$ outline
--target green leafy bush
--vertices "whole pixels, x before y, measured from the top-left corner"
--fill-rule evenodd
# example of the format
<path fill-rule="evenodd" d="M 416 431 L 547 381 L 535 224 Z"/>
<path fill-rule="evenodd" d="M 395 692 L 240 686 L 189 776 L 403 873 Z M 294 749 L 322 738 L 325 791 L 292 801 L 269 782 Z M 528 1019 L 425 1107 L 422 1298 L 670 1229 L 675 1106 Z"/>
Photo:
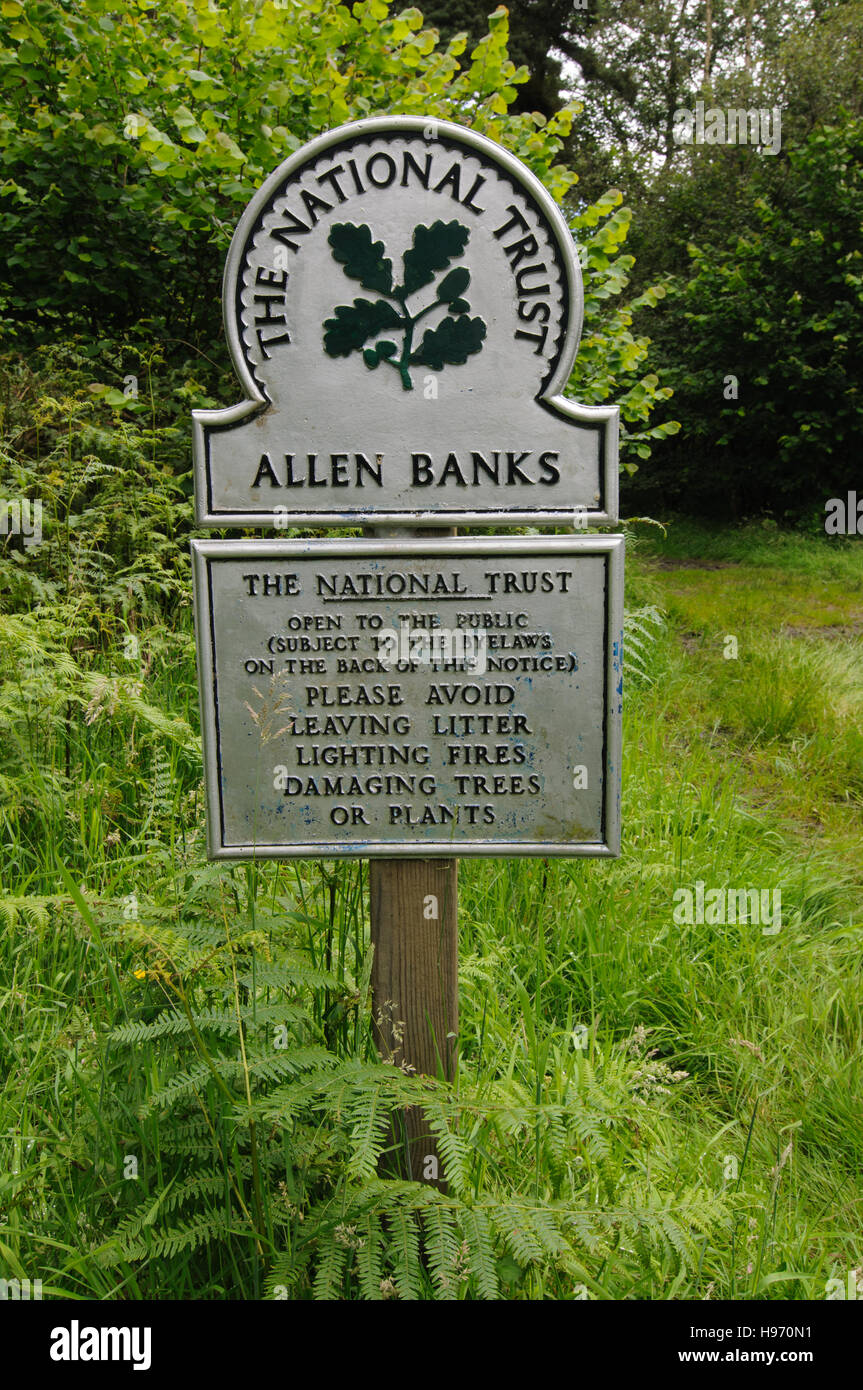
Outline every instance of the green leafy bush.
<path fill-rule="evenodd" d="M 443 45 L 415 7 L 398 11 L 383 0 L 361 0 L 350 7 L 325 0 L 287 6 L 267 0 L 253 6 L 237 0 L 140 0 L 121 8 L 113 1 L 5 0 L 0 18 L 0 236 L 11 249 L 0 275 L 0 326 L 23 347 L 74 333 L 121 336 L 142 323 L 170 354 L 181 340 L 224 361 L 220 317 L 221 270 L 227 245 L 240 213 L 266 176 L 295 149 L 320 132 L 355 118 L 389 112 L 457 120 L 505 145 L 527 164 L 560 203 L 575 187 L 578 175 L 556 161 L 574 113 L 566 109 L 549 121 L 537 114 L 508 114 L 508 108 L 528 73 L 507 58 L 507 10 L 489 15 L 489 32 L 467 56 L 465 34 Z M 618 253 L 630 223 L 619 192 L 590 207 L 572 203 L 585 268 L 587 336 L 571 388 L 589 402 L 621 400 L 625 459 L 633 466 L 673 424 L 648 427 L 649 416 L 669 392 L 643 366 L 650 340 L 630 334 L 633 306 L 611 310 L 608 299 L 622 295 L 632 260 Z M 476 345 L 478 331 L 457 321 L 428 344 L 435 361 L 454 361 Z M 640 295 L 637 305 L 653 303 L 661 288 Z"/>
<path fill-rule="evenodd" d="M 780 167 L 763 160 L 746 191 L 744 214 L 751 228 L 720 245 L 691 246 L 692 274 L 668 299 L 661 313 L 659 356 L 675 393 L 675 411 L 684 426 L 678 443 L 665 449 L 645 484 L 667 503 L 723 516 L 754 515 L 764 510 L 789 519 L 809 519 L 823 528 L 825 501 L 853 487 L 863 405 L 863 251 L 859 242 L 863 209 L 863 120 L 847 118 L 834 126 L 814 129 Z M 645 504 L 656 505 L 648 492 Z"/>

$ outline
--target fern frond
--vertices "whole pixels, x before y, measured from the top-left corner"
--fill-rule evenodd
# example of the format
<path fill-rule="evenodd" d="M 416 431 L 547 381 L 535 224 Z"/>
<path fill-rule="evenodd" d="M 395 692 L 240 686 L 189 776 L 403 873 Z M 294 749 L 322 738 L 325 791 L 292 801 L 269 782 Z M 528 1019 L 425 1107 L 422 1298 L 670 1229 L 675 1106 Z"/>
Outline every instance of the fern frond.
<path fill-rule="evenodd" d="M 165 1230 L 136 1238 L 130 1238 L 120 1244 L 121 1254 L 128 1259 L 143 1259 L 157 1257 L 172 1257 L 183 1252 L 191 1252 L 212 1241 L 228 1234 L 228 1220 L 226 1214 L 216 1211 L 211 1211 L 204 1215 L 198 1215 Z"/>
<path fill-rule="evenodd" d="M 356 1262 L 360 1295 L 364 1300 L 377 1301 L 382 1300 L 383 1234 L 379 1217 L 375 1213 L 370 1213 L 358 1223 L 358 1230 L 361 1242 L 356 1250 Z"/>
<path fill-rule="evenodd" d="M 696 1262 L 697 1254 L 690 1233 L 684 1230 L 671 1211 L 663 1210 L 659 1218 L 659 1228 L 669 1246 L 675 1251 L 681 1266 L 685 1268 L 690 1267 Z"/>
<path fill-rule="evenodd" d="M 348 1175 L 351 1180 L 367 1181 L 375 1175 L 379 1158 L 387 1142 L 389 1135 L 392 1106 L 387 1106 L 379 1090 L 369 1095 L 361 1095 L 359 1104 L 355 1103 L 350 1106 L 349 1133 L 351 1152 L 348 1161 Z"/>
<path fill-rule="evenodd" d="M 637 609 L 624 609 L 624 674 L 627 679 L 650 685 L 655 678 L 650 669 L 649 662 L 659 636 L 665 625 L 665 616 L 653 604 Z"/>
<path fill-rule="evenodd" d="M 457 1238 L 453 1213 L 442 1203 L 435 1203 L 428 1206 L 422 1213 L 425 1252 L 434 1286 L 442 1298 L 447 1301 L 457 1299 L 460 1281 L 458 1264 L 460 1255 L 460 1244 Z"/>
<path fill-rule="evenodd" d="M 15 926 L 20 919 L 35 929 L 43 929 L 49 927 L 51 920 L 49 909 L 57 907 L 63 900 L 60 896 L 45 896 L 37 895 L 17 896 L 5 895 L 0 898 L 0 923 L 4 923 L 11 928 Z"/>
<path fill-rule="evenodd" d="M 236 1036 L 238 1032 L 238 1015 L 235 1009 L 196 1011 L 191 1019 L 183 1012 L 166 1010 L 153 1022 L 147 1023 L 139 1021 L 117 1026 L 110 1034 L 112 1040 L 126 1044 L 137 1045 L 155 1038 L 188 1034 L 195 1029 L 201 1032 L 214 1032 L 224 1037 Z M 306 1012 L 293 1004 L 245 1006 L 239 1012 L 239 1018 L 246 1027 L 262 1027 L 273 1021 L 280 1023 L 306 1021 Z"/>
<path fill-rule="evenodd" d="M 160 1110 L 170 1110 L 178 1100 L 197 1091 L 212 1074 L 210 1066 L 205 1062 L 201 1062 L 174 1075 L 167 1084 L 151 1092 L 140 1109 L 142 1116 L 150 1115 Z M 238 1064 L 231 1059 L 213 1058 L 214 1070 L 235 1072 Z"/>
<path fill-rule="evenodd" d="M 242 1059 L 213 1054 L 208 1061 L 196 1063 L 172 1077 L 166 1085 L 150 1093 L 140 1112 L 145 1116 L 160 1110 L 169 1110 L 182 1098 L 196 1093 L 211 1075 L 218 1076 L 228 1084 L 244 1075 Z M 270 1080 L 286 1075 L 291 1076 L 335 1060 L 322 1048 L 312 1046 L 247 1057 L 249 1073 L 256 1077 Z"/>
<path fill-rule="evenodd" d="M 337 1227 L 325 1235 L 321 1235 L 313 1287 L 314 1299 L 319 1300 L 335 1300 L 340 1289 L 348 1252 L 348 1248 L 337 1239 Z"/>
<path fill-rule="evenodd" d="M 229 1232 L 228 1218 L 222 1213 L 212 1212 L 207 1215 L 189 1219 L 173 1228 L 159 1233 L 155 1238 L 152 1246 L 147 1253 L 161 1257 L 173 1257 L 182 1252 L 191 1252 L 215 1239 L 225 1237 Z"/>
<path fill-rule="evenodd" d="M 413 1211 L 397 1208 L 388 1213 L 387 1220 L 390 1235 L 389 1248 L 392 1259 L 394 1282 L 401 1298 L 407 1301 L 419 1301 L 422 1291 L 422 1273 L 420 1261 L 420 1242 L 417 1221 Z"/>
<path fill-rule="evenodd" d="M 335 975 L 308 967 L 302 963 L 289 958 L 280 959 L 278 963 L 266 961 L 257 961 L 253 972 L 249 970 L 242 973 L 239 978 L 241 983 L 248 988 L 268 986 L 272 988 L 292 990 L 303 987 L 313 989 L 327 989 L 338 990 L 342 988 L 341 983 Z"/>
<path fill-rule="evenodd" d="M 289 1299 L 308 1274 L 312 1253 L 308 1245 L 294 1247 L 290 1252 L 284 1252 L 275 1256 L 266 1283 L 266 1289 L 269 1296 L 275 1299 Z"/>
<path fill-rule="evenodd" d="M 249 1055 L 248 1062 L 250 1074 L 260 1079 L 273 1080 L 286 1075 L 297 1076 L 304 1072 L 311 1071 L 316 1067 L 325 1068 L 338 1066 L 338 1060 L 320 1046 L 308 1045 L 260 1055 Z"/>
<path fill-rule="evenodd" d="M 186 1202 L 203 1197 L 220 1196 L 225 1192 L 225 1175 L 200 1171 L 191 1175 L 183 1182 L 168 1188 L 153 1201 L 146 1201 L 118 1224 L 113 1233 L 114 1238 L 124 1250 L 145 1230 L 153 1227 L 158 1217 L 175 1210 Z"/>
<path fill-rule="evenodd" d="M 428 1120 L 430 1128 L 435 1136 L 438 1150 L 442 1160 L 446 1179 L 455 1196 L 462 1197 L 470 1190 L 469 1164 L 470 1156 L 469 1147 L 462 1137 L 452 1129 L 440 1103 L 430 1099 L 423 1104 L 423 1110 Z"/>
<path fill-rule="evenodd" d="M 469 1266 L 478 1292 L 481 1298 L 487 1300 L 497 1300 L 500 1296 L 495 1254 L 491 1229 L 487 1215 L 480 1207 L 464 1207 L 460 1213 L 460 1222 L 467 1241 Z"/>
<path fill-rule="evenodd" d="M 506 1246 L 519 1264 L 524 1265 L 541 1261 L 543 1254 L 543 1247 L 534 1230 L 530 1210 L 527 1206 L 521 1207 L 508 1203 L 503 1203 L 491 1208 L 489 1213 L 495 1225 L 503 1237 Z"/>

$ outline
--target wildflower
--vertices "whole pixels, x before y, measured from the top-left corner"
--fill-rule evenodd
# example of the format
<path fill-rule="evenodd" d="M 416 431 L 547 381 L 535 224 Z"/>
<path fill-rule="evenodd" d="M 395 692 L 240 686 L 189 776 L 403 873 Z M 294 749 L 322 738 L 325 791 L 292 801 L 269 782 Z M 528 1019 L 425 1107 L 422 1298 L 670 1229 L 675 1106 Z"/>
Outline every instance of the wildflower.
<path fill-rule="evenodd" d="M 356 1225 L 352 1225 L 345 1223 L 341 1223 L 335 1227 L 334 1236 L 336 1243 L 348 1249 L 359 1250 L 365 1246 L 365 1238 L 358 1237 Z"/>
<path fill-rule="evenodd" d="M 761 1061 L 765 1061 L 764 1055 L 759 1047 L 755 1044 L 739 1036 L 730 1040 L 730 1044 L 734 1046 L 741 1046 L 747 1049 Z"/>
<path fill-rule="evenodd" d="M 461 1244 L 455 1255 L 453 1263 L 454 1271 L 461 1281 L 469 1279 L 469 1248 L 468 1243 L 465 1239 Z"/>

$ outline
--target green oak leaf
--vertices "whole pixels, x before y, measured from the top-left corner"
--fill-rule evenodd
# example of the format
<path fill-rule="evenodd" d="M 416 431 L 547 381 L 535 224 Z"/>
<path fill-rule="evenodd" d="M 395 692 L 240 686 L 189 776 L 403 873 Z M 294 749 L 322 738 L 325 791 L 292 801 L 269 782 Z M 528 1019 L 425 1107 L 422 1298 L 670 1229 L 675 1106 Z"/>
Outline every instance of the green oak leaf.
<path fill-rule="evenodd" d="M 412 363 L 427 365 L 434 370 L 440 370 L 447 364 L 463 364 L 469 356 L 480 351 L 487 330 L 484 321 L 478 317 L 471 319 L 463 315 L 457 318 L 446 317 L 436 328 L 426 330 L 419 349 L 411 358 Z"/>
<path fill-rule="evenodd" d="M 382 241 L 374 241 L 371 230 L 367 225 L 337 224 L 331 228 L 328 239 L 335 259 L 342 264 L 345 272 L 348 276 L 359 281 L 364 288 L 389 295 L 392 290 L 392 262 L 384 256 L 384 245 Z"/>
<path fill-rule="evenodd" d="M 470 283 L 470 273 L 465 267 L 458 267 L 449 272 L 438 287 L 436 298 L 443 303 L 452 303 L 460 298 Z"/>
<path fill-rule="evenodd" d="M 337 305 L 333 317 L 324 321 L 324 349 L 332 357 L 345 357 L 360 349 L 367 369 L 375 369 L 382 361 L 397 369 L 404 391 L 414 389 L 409 369 L 412 364 L 425 364 L 439 371 L 446 363 L 459 364 L 480 351 L 488 329 L 482 318 L 469 318 L 470 304 L 463 296 L 471 282 L 471 272 L 462 265 L 447 271 L 453 257 L 462 255 L 471 233 L 457 221 L 415 226 L 411 248 L 403 254 L 404 285 L 392 286 L 392 262 L 384 256 L 384 242 L 375 240 L 370 226 L 339 223 L 330 229 L 329 242 L 335 258 L 348 275 L 384 296 L 377 300 L 355 299 L 351 305 Z M 443 272 L 434 301 L 412 313 L 407 306 L 407 297 L 435 280 Z M 412 352 L 413 335 L 418 322 L 434 308 L 445 307 L 447 316 L 434 328 L 427 329 L 416 350 Z M 399 329 L 400 343 L 379 335 L 383 329 Z M 396 309 L 390 300 L 397 300 L 402 312 Z"/>
<path fill-rule="evenodd" d="M 438 271 L 446 269 L 452 259 L 462 254 L 469 237 L 469 230 L 456 221 L 445 223 L 439 220 L 429 226 L 419 225 L 414 229 L 413 246 L 403 255 L 404 277 L 403 294 L 408 295 L 430 283 Z"/>
<path fill-rule="evenodd" d="M 356 298 L 351 306 L 341 305 L 336 307 L 335 316 L 324 321 L 324 346 L 326 353 L 332 357 L 347 356 L 383 329 L 401 325 L 401 320 L 394 307 L 383 301 L 373 301 Z"/>

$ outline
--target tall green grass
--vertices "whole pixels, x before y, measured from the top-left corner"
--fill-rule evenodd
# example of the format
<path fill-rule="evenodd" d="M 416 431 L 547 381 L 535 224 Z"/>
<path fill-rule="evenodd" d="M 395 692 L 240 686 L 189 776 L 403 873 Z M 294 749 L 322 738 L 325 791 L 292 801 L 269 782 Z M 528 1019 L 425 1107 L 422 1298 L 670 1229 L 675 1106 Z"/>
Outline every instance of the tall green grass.
<path fill-rule="evenodd" d="M 207 865 L 191 620 L 175 546 L 160 547 L 166 584 L 153 588 L 129 539 L 132 594 L 124 606 L 82 524 L 51 533 L 41 579 L 3 557 L 6 597 L 0 617 L 0 832 L 0 1277 L 42 1278 L 45 1295 L 78 1298 L 823 1298 L 828 1279 L 863 1264 L 863 1110 L 861 1106 L 861 762 L 863 569 L 857 549 L 751 527 L 743 536 L 688 533 L 635 547 L 628 564 L 630 656 L 625 707 L 622 855 L 618 861 L 466 860 L 460 870 L 460 1074 L 454 1087 L 405 1075 L 375 1058 L 370 1025 L 367 873 L 360 864 Z M 391 1117 L 409 1102 L 425 1106 L 445 1163 L 448 1193 L 376 1176 Z M 678 925 L 673 893 L 701 882 L 709 888 L 781 889 L 781 930 L 769 935 L 756 922 Z"/>

